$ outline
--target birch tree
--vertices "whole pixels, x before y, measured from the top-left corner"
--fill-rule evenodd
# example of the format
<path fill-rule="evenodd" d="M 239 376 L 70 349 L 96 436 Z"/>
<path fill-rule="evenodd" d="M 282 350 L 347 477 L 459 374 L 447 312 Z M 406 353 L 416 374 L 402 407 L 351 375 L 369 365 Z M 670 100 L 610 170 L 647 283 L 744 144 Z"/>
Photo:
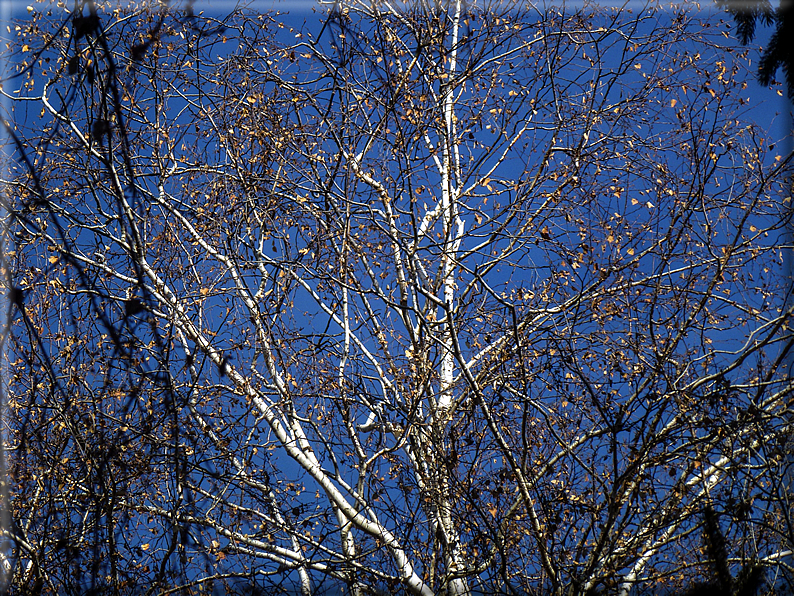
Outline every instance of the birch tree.
<path fill-rule="evenodd" d="M 68 12 L 34 6 L 8 46 L 20 63 L 3 84 L 11 164 L 6 180 L 4 272 L 8 291 L 8 419 L 5 437 L 10 458 L 14 587 L 63 595 L 91 587 L 118 593 L 198 593 L 242 581 L 314 595 L 339 586 L 354 596 L 379 593 L 467 596 L 481 590 L 555 594 L 630 593 L 688 586 L 709 576 L 719 562 L 729 589 L 756 568 L 771 586 L 791 577 L 792 519 L 786 473 L 792 390 L 783 363 L 791 346 L 791 303 L 782 271 L 786 177 L 791 160 L 751 124 L 742 86 L 743 53 L 725 51 L 720 22 L 688 9 L 571 9 L 455 0 L 445 3 L 344 2 L 331 5 L 315 24 L 239 10 L 223 19 L 152 5 L 119 9 L 85 3 Z M 724 540 L 719 554 L 708 539 L 716 533 Z"/>

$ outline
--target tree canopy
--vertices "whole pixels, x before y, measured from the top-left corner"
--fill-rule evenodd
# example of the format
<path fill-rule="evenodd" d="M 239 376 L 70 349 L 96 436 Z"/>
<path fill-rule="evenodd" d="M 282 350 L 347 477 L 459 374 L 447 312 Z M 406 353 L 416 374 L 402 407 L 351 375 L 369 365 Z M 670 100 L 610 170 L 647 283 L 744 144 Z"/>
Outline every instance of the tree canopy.
<path fill-rule="evenodd" d="M 755 39 L 758 24 L 773 26 L 774 30 L 760 58 L 757 75 L 761 85 L 766 86 L 772 84 L 779 69 L 783 70 L 789 100 L 794 100 L 794 17 L 791 4 L 785 0 L 781 0 L 777 9 L 773 9 L 769 0 L 715 0 L 717 4 L 733 15 L 736 27 L 736 35 L 743 45 L 747 45 Z"/>
<path fill-rule="evenodd" d="M 2 272 L 7 294 L 5 446 L 10 469 L 10 553 L 3 559 L 13 593 L 195 594 L 239 590 L 364 594 L 658 594 L 716 581 L 724 592 L 791 588 L 794 521 L 787 475 L 791 461 L 792 387 L 786 364 L 792 348 L 790 284 L 785 274 L 791 159 L 754 123 L 746 94 L 747 51 L 727 47 L 725 23 L 689 7 L 625 9 L 490 2 L 362 2 L 337 2 L 315 23 L 240 7 L 224 17 L 194 12 L 193 5 L 32 5 L 26 18 L 11 27 L 6 53 L 15 62 L 2 87 L 9 169 L 4 177 Z"/>

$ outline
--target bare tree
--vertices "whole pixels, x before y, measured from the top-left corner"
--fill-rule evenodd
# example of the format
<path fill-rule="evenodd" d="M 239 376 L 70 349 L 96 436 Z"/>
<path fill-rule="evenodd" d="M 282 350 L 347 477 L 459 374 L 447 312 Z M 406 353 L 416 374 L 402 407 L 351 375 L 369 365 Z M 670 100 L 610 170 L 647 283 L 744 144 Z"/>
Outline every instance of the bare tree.
<path fill-rule="evenodd" d="M 792 512 L 784 477 L 793 393 L 783 363 L 791 346 L 791 303 L 780 268 L 788 155 L 779 155 L 749 122 L 740 77 L 745 57 L 724 50 L 719 25 L 696 13 L 598 9 L 576 10 L 457 0 L 447 3 L 346 2 L 332 5 L 321 27 L 290 28 L 290 21 L 240 10 L 222 20 L 153 6 L 112 11 L 88 4 L 68 14 L 34 10 L 8 46 L 20 65 L 3 86 L 9 139 L 17 158 L 7 179 L 5 270 L 9 290 L 7 447 L 12 469 L 13 585 L 19 590 L 67 594 L 90 588 L 122 593 L 197 593 L 241 578 L 310 595 L 340 585 L 355 596 L 380 592 L 464 596 L 481 589 L 569 595 L 685 587 L 719 570 L 727 588 L 747 585 L 740 573 L 762 573 L 771 586 L 791 576 Z"/>

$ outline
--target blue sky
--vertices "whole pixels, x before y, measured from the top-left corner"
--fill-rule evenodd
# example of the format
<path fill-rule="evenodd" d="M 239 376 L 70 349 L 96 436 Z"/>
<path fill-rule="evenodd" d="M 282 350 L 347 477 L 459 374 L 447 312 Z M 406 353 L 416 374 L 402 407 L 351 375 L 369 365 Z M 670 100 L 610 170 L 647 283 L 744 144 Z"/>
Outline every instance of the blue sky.
<path fill-rule="evenodd" d="M 783 99 L 772 91 L 759 88 L 752 79 L 748 79 L 748 86 L 745 97 L 750 98 L 750 105 L 756 120 L 764 126 L 776 126 L 778 131 L 774 136 L 781 137 L 785 135 L 786 131 L 784 120 L 774 118 L 775 112 L 784 109 L 786 104 Z M 320 29 L 322 22 L 322 13 L 312 10 L 317 4 L 306 2 L 263 2 L 250 4 L 252 8 L 263 11 L 273 7 L 282 10 L 288 9 L 292 11 L 291 15 L 285 19 L 288 23 L 299 29 L 305 21 L 305 28 L 309 29 L 316 33 Z M 222 2 L 202 5 L 200 2 L 196 7 L 197 11 L 203 8 L 208 12 L 221 13 L 226 9 L 232 9 L 236 4 Z M 14 13 L 24 15 L 27 5 L 23 3 L 15 3 L 12 8 Z M 638 208 L 638 212 L 646 213 Z M 731 43 L 728 39 L 724 43 Z M 36 7 L 41 5 L 32 5 Z"/>

